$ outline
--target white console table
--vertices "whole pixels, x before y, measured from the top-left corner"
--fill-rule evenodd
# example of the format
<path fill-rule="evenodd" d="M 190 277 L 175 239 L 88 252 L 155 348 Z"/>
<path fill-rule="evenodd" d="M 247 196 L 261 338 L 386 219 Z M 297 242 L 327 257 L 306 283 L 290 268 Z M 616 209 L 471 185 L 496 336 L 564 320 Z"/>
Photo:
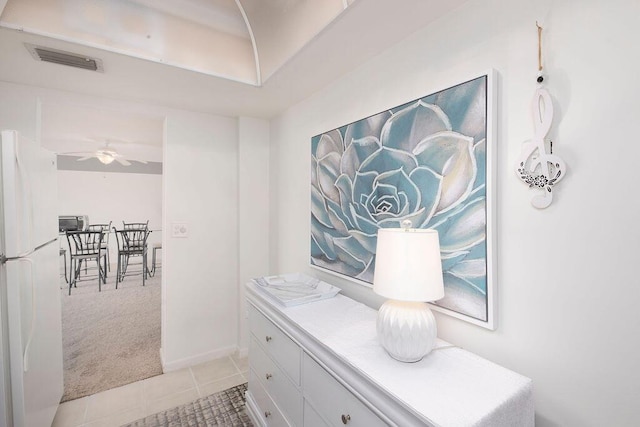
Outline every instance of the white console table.
<path fill-rule="evenodd" d="M 375 328 L 377 311 L 341 295 L 329 299 L 292 307 L 284 307 L 266 298 L 254 283 L 246 286 L 249 305 L 250 348 L 249 353 L 250 368 L 247 407 L 254 424 L 261 426 L 408 426 L 462 426 L 513 427 L 534 425 L 534 410 L 531 380 L 462 349 L 439 340 L 434 350 L 418 363 L 403 363 L 390 358 L 378 343 Z"/>

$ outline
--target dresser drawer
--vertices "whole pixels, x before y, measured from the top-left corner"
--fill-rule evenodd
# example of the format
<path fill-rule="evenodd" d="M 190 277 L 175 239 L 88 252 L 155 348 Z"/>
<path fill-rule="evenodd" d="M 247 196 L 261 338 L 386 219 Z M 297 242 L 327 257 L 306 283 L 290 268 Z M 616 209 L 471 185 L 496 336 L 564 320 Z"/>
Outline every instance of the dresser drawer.
<path fill-rule="evenodd" d="M 343 425 L 369 427 L 386 426 L 386 424 L 317 363 L 305 353 L 303 357 L 303 375 L 304 397 L 320 416 L 331 426 L 338 427 Z"/>
<path fill-rule="evenodd" d="M 250 330 L 265 351 L 280 367 L 290 378 L 296 386 L 300 386 L 301 348 L 254 307 L 249 304 L 249 326 Z"/>
<path fill-rule="evenodd" d="M 304 402 L 304 427 L 330 427 L 315 410 L 309 403 L 306 399 Z"/>
<path fill-rule="evenodd" d="M 293 425 L 302 425 L 302 394 L 286 375 L 282 371 L 266 354 L 253 336 L 250 342 L 250 368 L 259 379 L 265 389 Z"/>
<path fill-rule="evenodd" d="M 295 427 L 293 424 L 289 424 L 285 418 L 262 385 L 262 384 L 254 372 L 250 370 L 249 377 L 249 383 L 248 388 L 256 403 L 260 409 L 260 413 L 256 414 L 267 426 L 282 427 L 286 427 L 290 426 Z"/>

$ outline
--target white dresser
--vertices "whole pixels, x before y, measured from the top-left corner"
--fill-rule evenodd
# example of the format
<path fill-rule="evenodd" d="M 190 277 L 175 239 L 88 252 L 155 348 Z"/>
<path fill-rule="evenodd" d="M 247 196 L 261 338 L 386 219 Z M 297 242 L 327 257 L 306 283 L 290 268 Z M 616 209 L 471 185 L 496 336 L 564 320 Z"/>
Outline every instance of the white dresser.
<path fill-rule="evenodd" d="M 375 330 L 377 311 L 341 295 L 326 300 L 285 308 L 264 297 L 256 285 L 250 282 L 247 286 L 250 335 L 249 364 L 250 368 L 247 407 L 254 423 L 259 426 L 359 426 L 370 427 L 391 425 L 400 426 L 468 426 L 513 427 L 534 425 L 534 411 L 531 380 L 525 377 L 440 340 L 433 351 L 420 362 L 410 364 L 399 362 L 389 357 L 378 343 Z"/>

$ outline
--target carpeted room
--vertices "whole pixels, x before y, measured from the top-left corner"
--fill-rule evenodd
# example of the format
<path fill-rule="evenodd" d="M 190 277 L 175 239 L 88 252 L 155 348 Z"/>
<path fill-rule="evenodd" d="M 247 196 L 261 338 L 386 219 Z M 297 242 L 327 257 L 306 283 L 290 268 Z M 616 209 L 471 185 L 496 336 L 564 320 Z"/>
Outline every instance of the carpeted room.
<path fill-rule="evenodd" d="M 108 277 L 107 282 L 99 293 L 97 278 L 79 281 L 69 296 L 65 280 L 61 292 L 63 337 L 64 389 L 63 402 L 80 398 L 154 376 L 162 374 L 160 355 L 161 323 L 161 271 L 147 279 L 144 287 L 140 276 L 127 276 L 115 289 L 115 273 Z"/>

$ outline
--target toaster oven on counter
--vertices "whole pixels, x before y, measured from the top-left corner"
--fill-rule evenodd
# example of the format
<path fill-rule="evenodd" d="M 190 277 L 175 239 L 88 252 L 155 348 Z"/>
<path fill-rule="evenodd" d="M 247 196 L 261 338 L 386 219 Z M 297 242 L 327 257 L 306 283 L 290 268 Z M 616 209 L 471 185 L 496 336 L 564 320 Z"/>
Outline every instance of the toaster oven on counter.
<path fill-rule="evenodd" d="M 86 230 L 89 224 L 88 215 L 64 215 L 59 217 L 59 232 L 64 233 L 67 231 L 79 231 Z"/>

